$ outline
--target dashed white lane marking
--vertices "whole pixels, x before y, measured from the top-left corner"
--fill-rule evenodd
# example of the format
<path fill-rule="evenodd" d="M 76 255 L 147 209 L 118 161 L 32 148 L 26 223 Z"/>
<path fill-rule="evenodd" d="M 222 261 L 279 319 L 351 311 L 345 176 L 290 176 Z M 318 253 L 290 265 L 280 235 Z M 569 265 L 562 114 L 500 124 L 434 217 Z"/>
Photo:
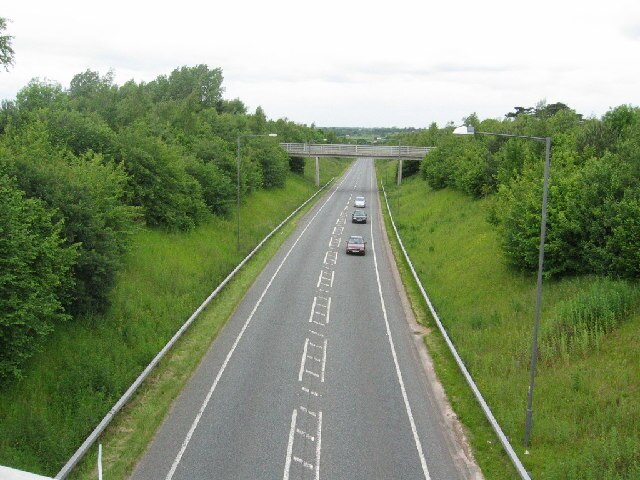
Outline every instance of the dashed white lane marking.
<path fill-rule="evenodd" d="M 301 458 L 294 456 L 293 459 L 296 462 L 300 464 L 304 467 L 310 470 L 313 470 L 314 466 L 311 464 L 307 462 L 302 460 Z"/>
<path fill-rule="evenodd" d="M 301 386 L 302 391 L 303 391 L 308 394 L 312 395 L 316 397 L 320 397 L 321 396 L 318 392 L 311 390 L 308 388 L 303 386 L 302 388 Z"/>
<path fill-rule="evenodd" d="M 309 440 L 314 441 L 315 441 L 315 437 L 302 430 L 298 428 L 296 428 L 296 433 L 304 437 Z"/>
<path fill-rule="evenodd" d="M 313 301 L 309 318 L 309 323 L 313 322 L 313 316 L 314 316 L 317 299 L 317 297 L 314 297 Z"/>
<path fill-rule="evenodd" d="M 296 424 L 297 413 L 297 409 L 293 409 L 291 424 L 289 435 L 285 464 L 284 471 L 283 480 L 288 480 L 292 456 L 292 452 L 295 432 Z"/>
<path fill-rule="evenodd" d="M 322 413 L 320 410 L 318 418 L 318 424 L 316 436 L 317 441 L 316 444 L 316 455 L 315 476 L 315 480 L 319 480 L 320 463 L 321 451 L 321 443 L 322 421 Z"/>
<path fill-rule="evenodd" d="M 311 416 L 316 417 L 317 417 L 317 412 L 309 410 L 305 407 L 300 405 L 299 410 Z"/>
<path fill-rule="evenodd" d="M 326 359 L 327 351 L 327 340 L 325 337 L 323 352 L 321 370 L 321 374 L 320 379 L 321 377 L 321 382 L 324 382 L 325 372 Z"/>
<path fill-rule="evenodd" d="M 345 182 L 346 176 L 335 188 L 322 205 L 310 220 L 293 243 L 280 263 L 263 291 L 235 340 L 220 369 L 196 416 L 166 477 L 165 480 L 171 480 L 191 439 L 218 384 L 232 356 L 251 321 L 269 289 L 284 264 L 297 244 L 316 218 L 335 194 L 340 186 Z"/>
<path fill-rule="evenodd" d="M 327 251 L 324 258 L 324 264 L 330 266 L 335 266 L 337 263 L 337 252 L 333 251 Z"/>
<path fill-rule="evenodd" d="M 405 406 L 410 423 L 413 436 L 421 464 L 425 480 L 430 480 L 430 477 L 420 439 L 418 435 L 417 429 L 409 402 L 405 387 L 389 325 L 388 317 L 382 291 L 373 234 L 373 221 L 370 225 L 371 249 L 373 253 L 373 257 L 379 296 L 388 339 L 394 363 L 397 376 Z"/>
<path fill-rule="evenodd" d="M 307 351 L 309 343 L 310 343 L 308 338 L 306 338 L 305 341 L 302 357 L 301 364 L 299 372 L 299 381 L 302 381 L 303 374 L 305 371 L 305 366 L 307 355 Z"/>

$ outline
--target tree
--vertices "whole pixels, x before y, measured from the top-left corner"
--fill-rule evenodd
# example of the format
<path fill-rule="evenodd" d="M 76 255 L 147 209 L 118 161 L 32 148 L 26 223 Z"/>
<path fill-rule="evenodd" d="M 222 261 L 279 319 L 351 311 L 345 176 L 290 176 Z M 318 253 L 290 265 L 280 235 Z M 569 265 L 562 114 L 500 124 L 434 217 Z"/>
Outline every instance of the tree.
<path fill-rule="evenodd" d="M 14 51 L 12 47 L 12 41 L 14 37 L 9 35 L 3 34 L 6 29 L 7 25 L 7 19 L 0 17 L 0 66 L 1 64 L 8 73 L 9 67 L 13 65 L 14 57 Z"/>
<path fill-rule="evenodd" d="M 38 110 L 46 108 L 57 109 L 64 107 L 68 104 L 68 98 L 59 83 L 46 80 L 41 80 L 38 78 L 34 78 L 16 94 L 16 106 L 22 116 Z"/>
<path fill-rule="evenodd" d="M 127 187 L 128 179 L 123 166 L 104 161 L 102 156 L 91 153 L 75 156 L 64 147 L 53 145 L 46 125 L 40 121 L 35 121 L 5 140 L 6 150 L 1 156 L 6 169 L 16 178 L 17 185 L 30 198 L 36 198 L 54 212 L 53 218 L 62 225 L 61 232 L 67 246 L 76 246 L 77 254 L 72 270 L 75 286 L 67 291 L 62 303 L 75 314 L 92 309 L 99 310 L 106 306 L 107 295 L 115 280 L 115 276 L 121 265 L 138 213 L 137 209 L 127 205 Z"/>
<path fill-rule="evenodd" d="M 129 182 L 134 205 L 142 207 L 148 225 L 164 227 L 170 230 L 189 230 L 196 226 L 202 219 L 207 210 L 199 183 L 185 171 L 181 149 L 177 146 L 168 144 L 161 139 L 150 134 L 147 125 L 137 124 L 119 134 L 119 159 L 124 163 L 124 167 L 129 176 Z"/>
<path fill-rule="evenodd" d="M 266 115 L 262 107 L 258 106 L 256 109 L 255 114 L 250 117 L 250 124 L 249 124 L 251 131 L 255 134 L 263 134 L 266 132 L 267 120 Z"/>
<path fill-rule="evenodd" d="M 21 366 L 38 348 L 43 338 L 53 330 L 55 324 L 70 318 L 64 313 L 60 296 L 61 291 L 69 287 L 71 280 L 69 272 L 76 255 L 75 247 L 65 247 L 61 232 L 63 223 L 54 221 L 52 213 L 38 199 L 27 199 L 7 175 L 0 173 L 0 264 L 0 379 L 20 376 Z"/>

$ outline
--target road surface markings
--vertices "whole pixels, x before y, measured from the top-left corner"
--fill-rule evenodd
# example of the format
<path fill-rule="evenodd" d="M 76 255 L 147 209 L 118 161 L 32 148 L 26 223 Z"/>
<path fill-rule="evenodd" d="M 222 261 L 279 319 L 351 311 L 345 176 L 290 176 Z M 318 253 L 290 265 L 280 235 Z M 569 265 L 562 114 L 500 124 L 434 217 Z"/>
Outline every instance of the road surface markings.
<path fill-rule="evenodd" d="M 320 461 L 321 451 L 321 443 L 322 421 L 322 413 L 320 410 L 319 414 L 317 428 L 316 439 L 317 437 L 316 446 L 316 458 L 315 479 L 319 480 Z"/>
<path fill-rule="evenodd" d="M 331 200 L 340 187 L 345 182 L 346 176 L 335 188 L 302 230 L 285 255 L 267 284 L 247 319 L 236 338 L 213 382 L 183 442 L 179 451 L 174 460 L 165 480 L 171 480 L 186 450 L 197 427 L 230 360 L 245 332 L 279 272 L 290 255 L 310 226 L 324 208 Z"/>
<path fill-rule="evenodd" d="M 309 342 L 309 341 L 308 337 L 307 339 L 306 337 L 303 351 L 301 364 L 299 372 L 298 380 L 302 382 L 302 377 L 305 370 L 305 366 L 307 355 L 307 350 Z"/>
<path fill-rule="evenodd" d="M 284 471 L 283 480 L 289 480 L 289 472 L 291 463 L 293 446 L 296 425 L 297 413 L 297 409 L 293 409 L 291 424 L 289 435 L 285 465 Z"/>
<path fill-rule="evenodd" d="M 318 283 L 315 288 L 320 288 L 320 286 L 329 288 L 333 287 L 333 280 L 335 276 L 335 272 L 332 270 L 327 271 L 322 269 L 318 278 Z M 326 297 L 319 297 L 323 299 Z"/>
<path fill-rule="evenodd" d="M 381 283 L 373 234 L 373 221 L 370 226 L 371 245 L 371 249 L 373 253 L 373 257 L 379 296 L 388 339 L 394 363 L 397 376 L 405 406 L 411 427 L 414 440 L 419 457 L 425 480 L 430 480 L 430 477 L 418 432 L 409 402 L 399 364 L 393 339 L 391 333 L 388 317 L 382 291 Z M 372 183 L 373 175 L 370 179 Z M 373 185 L 370 187 L 373 189 Z"/>
<path fill-rule="evenodd" d="M 308 388 L 303 386 L 302 388 L 301 386 L 302 391 L 304 391 L 304 392 L 317 397 L 321 396 L 319 393 L 309 389 Z"/>
<path fill-rule="evenodd" d="M 333 251 L 327 251 L 324 258 L 324 264 L 330 266 L 335 266 L 337 262 L 337 252 Z"/>
<path fill-rule="evenodd" d="M 320 408 L 310 409 L 309 406 L 320 407 L 321 387 L 325 380 L 328 350 L 327 329 L 330 322 L 332 299 L 331 294 L 335 279 L 335 268 L 348 213 L 352 199 L 351 194 L 347 203 L 339 215 L 333 228 L 316 285 L 316 294 L 313 298 L 307 324 L 311 324 L 304 342 L 298 373 L 298 380 L 305 405 L 300 405 L 293 411 L 287 448 L 283 480 L 288 480 L 295 465 L 298 470 L 293 476 L 306 478 L 305 472 L 314 471 L 316 480 L 320 478 L 321 441 L 322 427 L 322 412 Z M 309 449 L 315 441 L 315 448 L 313 453 Z M 316 435 L 311 434 L 315 425 Z M 313 454 L 314 461 L 310 461 Z"/>

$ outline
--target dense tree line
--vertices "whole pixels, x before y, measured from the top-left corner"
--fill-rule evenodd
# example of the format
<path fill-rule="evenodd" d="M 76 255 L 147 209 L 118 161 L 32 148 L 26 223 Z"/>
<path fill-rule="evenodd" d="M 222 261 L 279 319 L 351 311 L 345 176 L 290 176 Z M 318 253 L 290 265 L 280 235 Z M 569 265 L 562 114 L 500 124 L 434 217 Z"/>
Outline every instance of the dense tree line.
<path fill-rule="evenodd" d="M 626 105 L 613 108 L 600 118 L 584 118 L 566 105 L 559 103 L 548 105 L 543 102 L 534 108 L 517 107 L 502 120 L 490 119 L 480 120 L 474 113 L 463 121 L 480 131 L 552 138 L 550 190 L 545 265 L 545 274 L 555 276 L 591 273 L 616 277 L 640 277 L 640 108 Z M 537 270 L 544 156 L 544 143 L 531 140 L 479 135 L 469 138 L 452 135 L 452 124 L 440 129 L 435 123 L 427 129 L 405 137 L 406 142 L 437 147 L 421 162 L 420 173 L 433 189 L 453 187 L 477 198 L 491 197 L 490 220 L 499 228 L 503 247 L 509 262 L 518 269 L 533 271 Z"/>
<path fill-rule="evenodd" d="M 132 233 L 143 225 L 180 232 L 192 229 L 211 215 L 228 215 L 236 199 L 236 141 L 239 135 L 279 134 L 277 139 L 250 137 L 243 139 L 241 169 L 243 197 L 255 189 L 283 187 L 288 170 L 300 171 L 299 161 L 291 161 L 276 142 L 307 142 L 324 138 L 324 132 L 282 119 L 269 121 L 260 106 L 252 115 L 239 99 L 223 99 L 222 70 L 200 65 L 193 67 L 181 67 L 150 82 L 115 84 L 112 71 L 104 75 L 89 70 L 74 76 L 67 90 L 57 83 L 35 79 L 18 92 L 15 100 L 3 101 L 0 110 L 0 324 L 0 379 L 19 375 L 20 367 L 58 322 L 104 309 L 119 268 L 122 264 Z"/>

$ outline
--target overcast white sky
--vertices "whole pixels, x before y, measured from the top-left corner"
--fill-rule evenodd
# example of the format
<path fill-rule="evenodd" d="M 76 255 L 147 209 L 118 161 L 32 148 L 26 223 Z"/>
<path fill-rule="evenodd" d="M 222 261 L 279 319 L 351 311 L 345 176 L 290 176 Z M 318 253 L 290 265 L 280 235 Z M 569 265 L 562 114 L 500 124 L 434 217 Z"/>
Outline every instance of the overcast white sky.
<path fill-rule="evenodd" d="M 90 1 L 13 0 L 2 3 L 0 16 L 10 19 L 6 33 L 14 36 L 15 64 L 8 72 L 0 71 L 0 99 L 10 99 L 34 77 L 58 81 L 65 89 L 74 75 L 89 69 L 105 74 L 111 68 L 119 85 L 131 79 L 147 82 L 178 67 L 205 64 L 223 69 L 225 98 L 239 98 L 253 111 L 261 105 L 269 118 L 283 118 L 319 126 L 371 126 L 424 127 L 435 121 L 441 126 L 475 112 L 482 118 L 501 118 L 515 106 L 534 106 L 538 101 L 563 102 L 583 114 L 599 116 L 615 105 L 640 105 L 640 0 L 483 0 L 396 0 L 392 2 L 349 0 L 230 0 L 201 2 L 186 0 L 175 2 L 130 0 Z"/>

